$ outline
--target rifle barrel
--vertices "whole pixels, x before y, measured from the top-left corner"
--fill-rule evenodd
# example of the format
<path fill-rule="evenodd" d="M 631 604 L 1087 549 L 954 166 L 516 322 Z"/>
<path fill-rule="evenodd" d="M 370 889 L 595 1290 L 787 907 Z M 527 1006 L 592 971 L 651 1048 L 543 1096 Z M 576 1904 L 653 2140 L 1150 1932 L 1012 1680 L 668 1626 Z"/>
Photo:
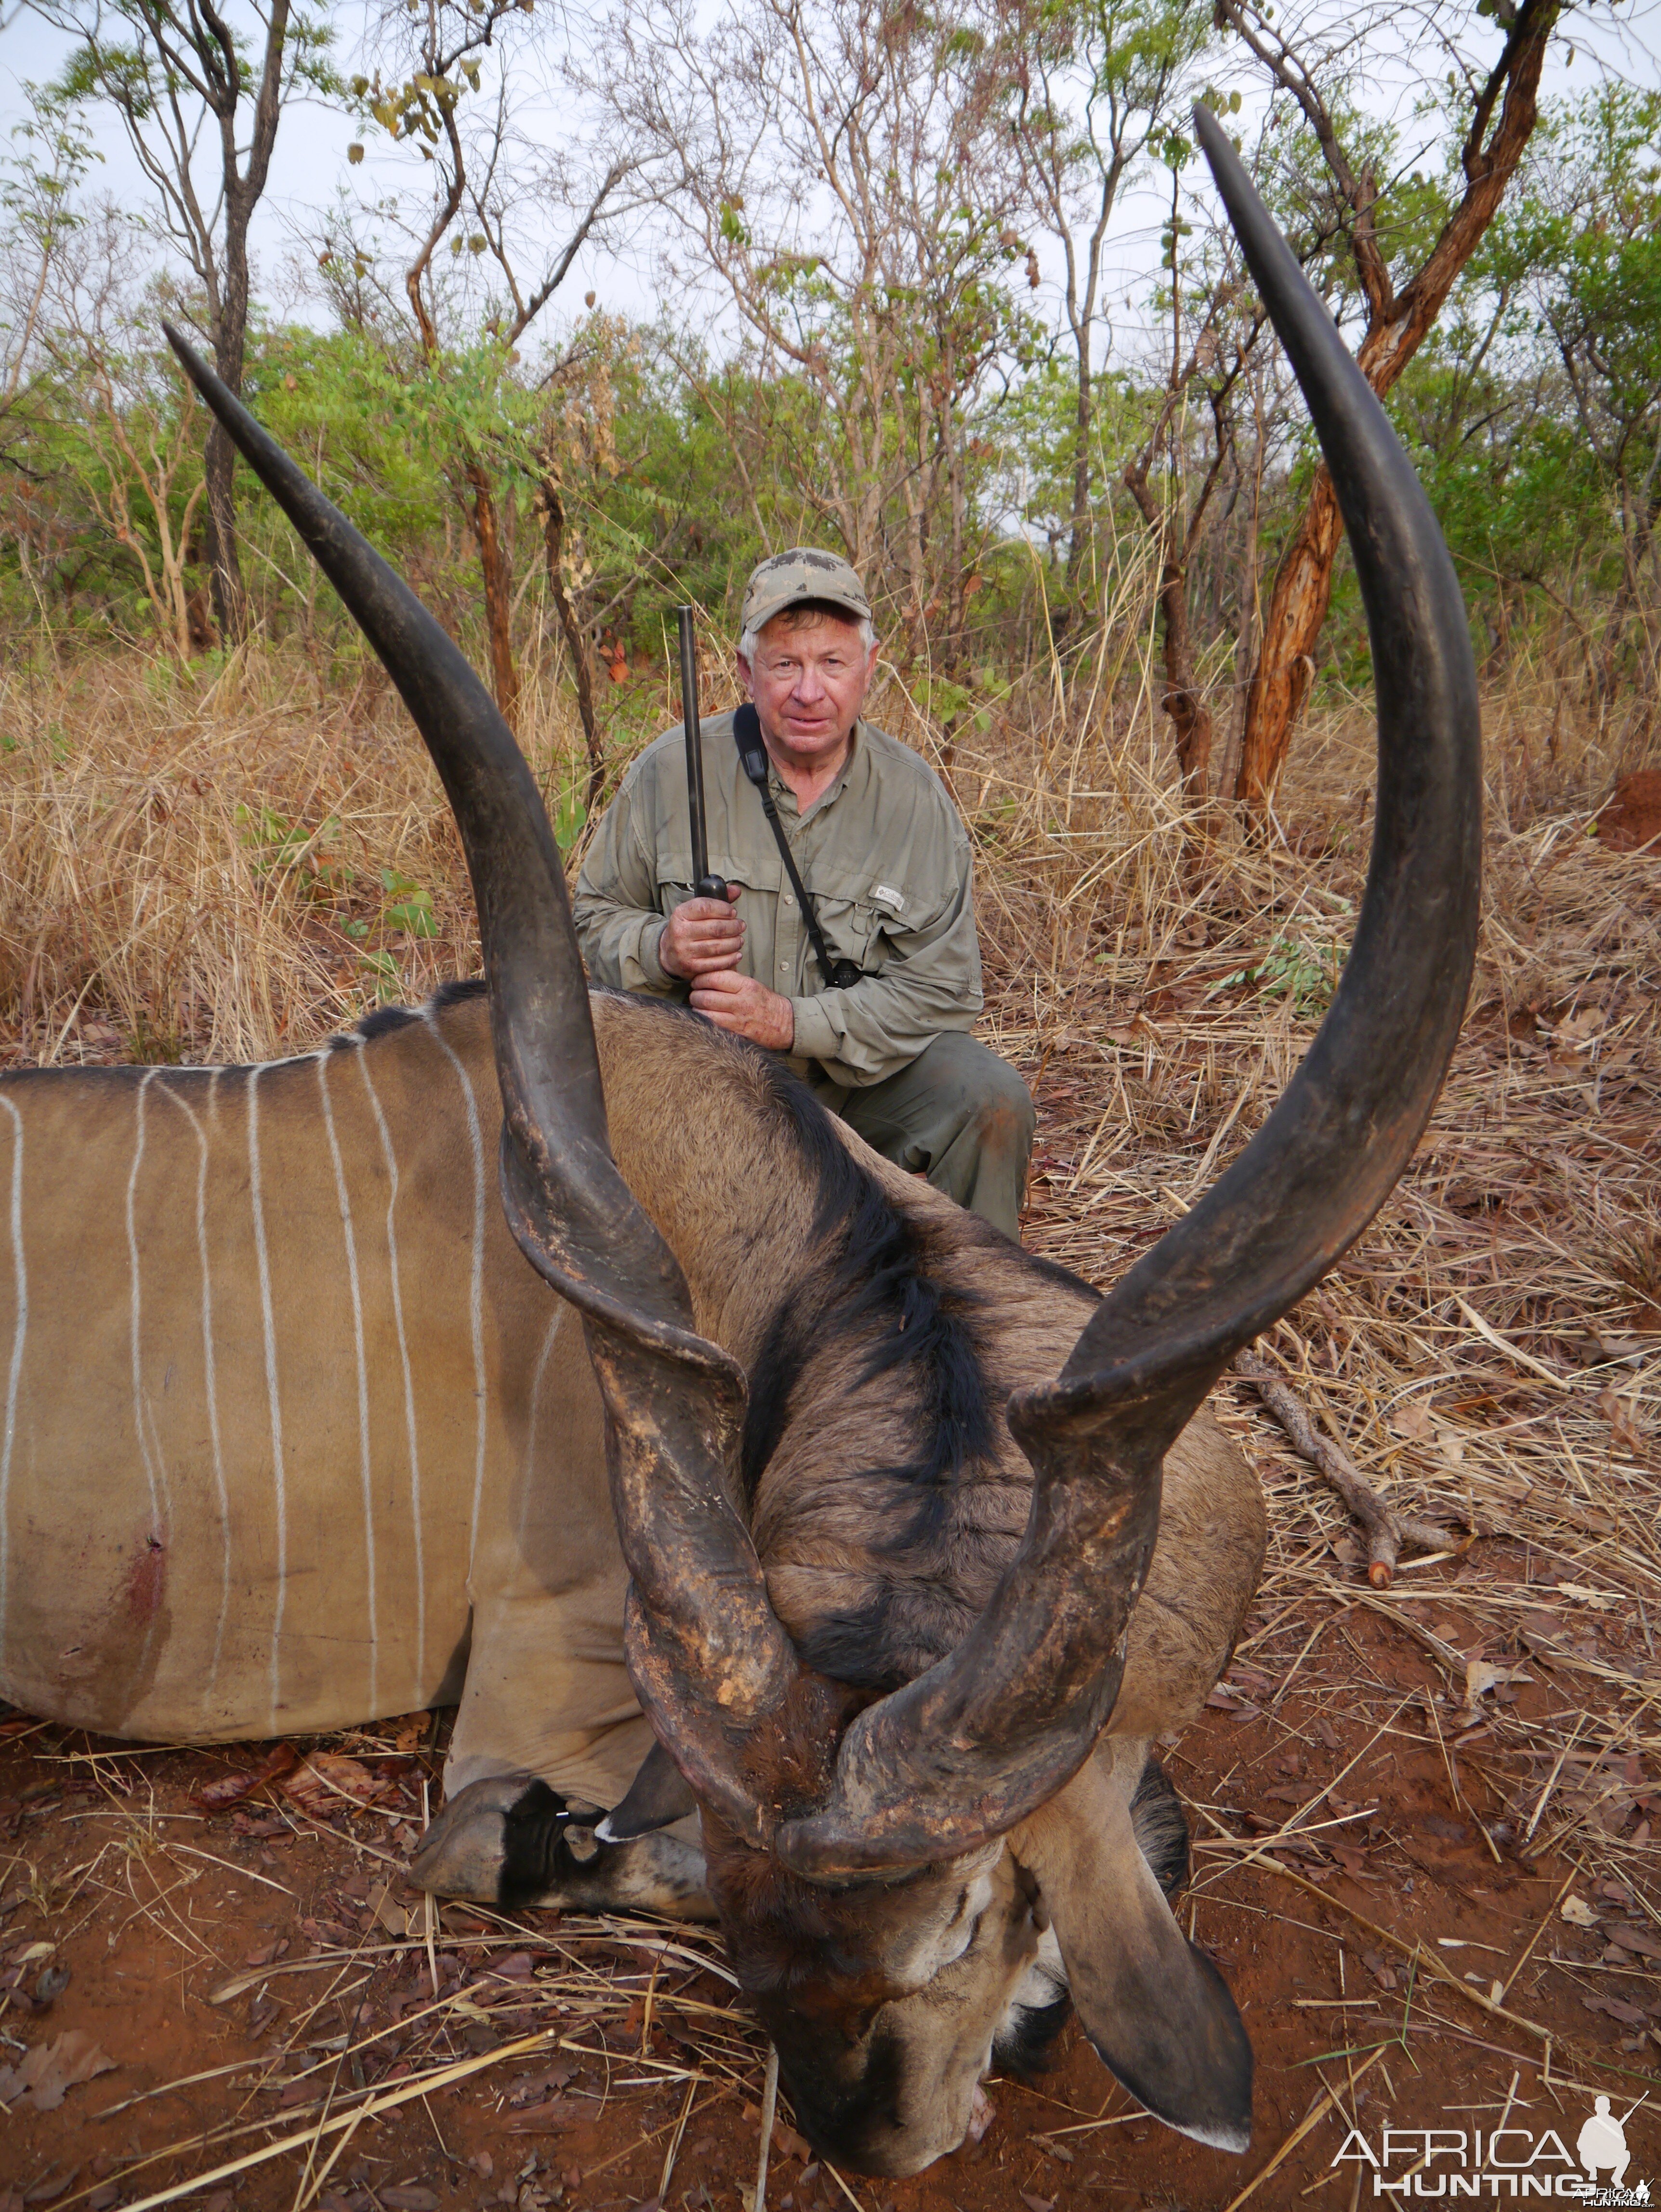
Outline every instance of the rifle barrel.
<path fill-rule="evenodd" d="M 677 609 L 679 647 L 683 720 L 686 749 L 688 790 L 695 887 L 700 890 L 709 877 L 701 726 L 699 714 L 694 608 L 684 605 Z"/>

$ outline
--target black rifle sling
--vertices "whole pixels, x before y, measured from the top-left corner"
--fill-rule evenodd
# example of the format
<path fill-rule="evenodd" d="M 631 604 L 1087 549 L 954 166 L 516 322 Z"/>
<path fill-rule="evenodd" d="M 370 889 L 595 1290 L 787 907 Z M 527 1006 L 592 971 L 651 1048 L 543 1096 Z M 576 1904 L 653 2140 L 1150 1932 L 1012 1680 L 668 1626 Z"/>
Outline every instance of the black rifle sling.
<path fill-rule="evenodd" d="M 746 703 L 733 714 L 733 736 L 745 774 L 759 793 L 762 805 L 804 918 L 812 948 L 827 988 L 845 988 L 860 980 L 862 971 L 852 962 L 845 959 L 833 963 L 810 895 L 800 875 L 770 787 L 767 757 L 754 705 Z"/>

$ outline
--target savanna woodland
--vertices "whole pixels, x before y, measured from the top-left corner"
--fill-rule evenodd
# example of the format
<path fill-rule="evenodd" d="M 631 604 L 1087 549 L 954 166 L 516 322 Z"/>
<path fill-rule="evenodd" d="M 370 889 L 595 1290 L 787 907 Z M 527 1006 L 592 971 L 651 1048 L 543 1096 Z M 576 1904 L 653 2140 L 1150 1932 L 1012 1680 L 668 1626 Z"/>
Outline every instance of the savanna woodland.
<path fill-rule="evenodd" d="M 1217 110 L 1411 454 L 1454 556 L 1482 681 L 1486 780 L 1482 936 L 1464 1031 L 1430 1131 L 1373 1227 L 1216 1396 L 1269 1496 L 1269 1562 L 1237 1652 L 1198 1724 L 1164 1753 L 1194 1834 L 1182 1924 L 1223 1966 L 1257 2051 L 1255 2142 L 1236 2160 L 1159 2129 L 1068 2027 L 1040 2077 L 991 2081 L 977 2139 L 916 2180 L 876 2185 L 834 2171 L 763 2097 L 764 2048 L 705 1929 L 434 1905 L 405 1875 L 437 1790 L 447 1717 L 413 1713 L 330 1740 L 192 1750 L 95 1740 L 20 1712 L 0 1720 L 0 2206 L 425 2212 L 452 2204 L 587 2212 L 1071 2212 L 1074 2206 L 1344 2206 L 1487 2167 L 1563 2175 L 1597 2094 L 1625 2127 L 1632 2185 L 1661 2186 L 1661 94 L 1635 0 L 22 0 L 0 24 L 14 82 L 0 194 L 0 1040 L 8 1065 L 258 1060 L 291 1053 L 478 962 L 465 872 L 440 788 L 386 678 L 289 527 L 185 386 L 159 329 L 167 313 L 418 591 L 488 679 L 573 857 L 633 756 L 678 713 L 672 608 L 699 608 L 704 709 L 733 703 L 737 603 L 757 558 L 799 542 L 845 551 L 868 582 L 883 645 L 871 713 L 944 776 L 975 841 L 989 1040 L 1022 1069 L 1040 1115 L 1024 1241 L 1107 1285 L 1262 1124 L 1330 1000 L 1365 876 L 1374 778 L 1369 646 L 1333 496 L 1299 397 L 1195 151 L 1192 102 Z"/>

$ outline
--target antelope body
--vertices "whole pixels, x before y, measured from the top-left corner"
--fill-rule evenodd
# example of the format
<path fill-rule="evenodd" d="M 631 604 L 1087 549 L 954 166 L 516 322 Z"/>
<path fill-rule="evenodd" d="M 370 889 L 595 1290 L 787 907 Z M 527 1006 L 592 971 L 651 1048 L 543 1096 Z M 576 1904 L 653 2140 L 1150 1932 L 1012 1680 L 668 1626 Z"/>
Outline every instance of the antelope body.
<path fill-rule="evenodd" d="M 496 1773 L 531 1774 L 599 1807 L 621 1799 L 652 1741 L 624 1666 L 624 1565 L 606 1495 L 602 1410 L 578 1315 L 538 1279 L 513 1243 L 494 1187 L 500 1103 L 482 985 L 459 985 L 417 1013 L 388 1009 L 314 1054 L 258 1067 L 27 1071 L 0 1079 L 0 1696 L 64 1723 L 137 1739 L 207 1741 L 330 1729 L 444 1703 L 459 1705 L 447 1778 L 449 1795 Z M 1087 1286 L 1025 1254 L 871 1151 L 756 1052 L 675 1009 L 597 993 L 595 1027 L 618 1166 L 686 1269 L 698 1328 L 751 1374 L 751 1519 L 780 1618 L 821 1668 L 885 1688 L 934 1662 L 981 1610 L 1025 1528 L 1031 1475 L 1003 1423 L 1010 1389 L 1054 1371 L 1097 1300 Z M 1179 1724 L 1208 1691 L 1257 1575 L 1262 1514 L 1256 1479 L 1206 1414 L 1172 1455 L 1162 1551 L 1183 1547 L 1182 1587 L 1138 1608 L 1150 1733 Z M 861 1208 L 868 1250 L 845 1249 Z"/>
<path fill-rule="evenodd" d="M 1475 665 L 1447 550 L 1387 422 L 1208 111 L 1194 118 L 1250 269 L 1309 401 L 1348 529 L 1373 645 L 1381 756 L 1374 856 L 1351 957 L 1327 1017 L 1277 1109 L 1217 1183 L 1101 1300 L 870 1154 L 763 1055 L 680 1013 L 586 992 L 553 833 L 522 756 L 453 641 L 179 338 L 186 369 L 355 614 L 399 685 L 443 779 L 468 855 L 489 981 L 309 1059 L 262 1069 L 22 1075 L 0 1085 L 0 1689 L 33 1709 L 100 1728 L 198 1737 L 318 1727 L 459 1697 L 447 1802 L 416 1862 L 429 1887 L 467 1894 L 713 1910 L 804 2129 L 824 2154 L 876 2173 L 910 2172 L 961 2141 L 995 2049 L 1022 2049 L 1065 1986 L 1098 2053 L 1153 2112 L 1202 2142 L 1239 2151 L 1250 2134 L 1250 2045 L 1221 1978 L 1169 1910 L 1186 1838 L 1147 1742 L 1189 1717 L 1222 1666 L 1262 1557 L 1262 1498 L 1203 1407 L 1233 1354 L 1299 1299 L 1372 1218 L 1424 1127 L 1457 1034 L 1474 956 L 1481 828 Z"/>

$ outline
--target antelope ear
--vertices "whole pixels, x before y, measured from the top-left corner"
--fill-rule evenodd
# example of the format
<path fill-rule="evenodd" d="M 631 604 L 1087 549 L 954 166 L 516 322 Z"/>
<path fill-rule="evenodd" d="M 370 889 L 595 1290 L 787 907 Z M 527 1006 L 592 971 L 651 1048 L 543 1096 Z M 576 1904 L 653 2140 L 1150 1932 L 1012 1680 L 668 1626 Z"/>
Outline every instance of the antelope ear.
<path fill-rule="evenodd" d="M 1233 2000 L 1214 1965 L 1183 1936 L 1133 1832 L 1123 1763 L 1105 1768 L 1098 1753 L 1056 1797 L 1010 1834 L 1013 1855 L 1037 1880 L 1067 1968 L 1074 2004 L 1095 2050 L 1116 2079 L 1154 2115 L 1177 2130 L 1212 2148 L 1243 2154 L 1250 2139 L 1253 2065 L 1250 2045 Z M 1138 1745 L 1130 1785 L 1140 1774 L 1141 1746 Z"/>
<path fill-rule="evenodd" d="M 661 1745 L 654 1742 L 620 1804 L 606 1814 L 594 1832 L 602 1843 L 616 1844 L 629 1841 L 670 1826 L 697 1809 L 697 1798 Z"/>

